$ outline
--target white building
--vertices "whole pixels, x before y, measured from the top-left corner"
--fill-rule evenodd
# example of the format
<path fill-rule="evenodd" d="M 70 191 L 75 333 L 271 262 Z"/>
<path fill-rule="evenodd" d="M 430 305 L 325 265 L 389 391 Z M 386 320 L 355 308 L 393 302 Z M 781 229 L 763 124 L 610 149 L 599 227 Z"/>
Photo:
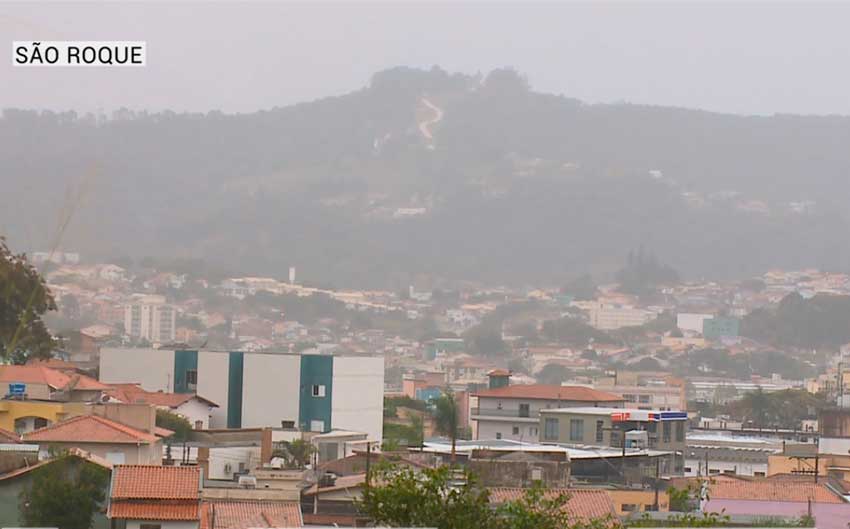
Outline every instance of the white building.
<path fill-rule="evenodd" d="M 477 399 L 477 406 L 473 404 L 470 414 L 474 438 L 483 440 L 502 439 L 518 441 L 536 441 L 539 437 L 539 412 L 543 409 L 588 406 L 607 406 L 622 407 L 624 401 L 620 396 L 586 387 L 535 384 L 529 385 L 507 385 L 507 380 L 503 380 L 507 372 L 497 371 L 490 375 L 490 388 L 471 394 L 472 399 Z"/>
<path fill-rule="evenodd" d="M 594 305 L 588 309 L 589 324 L 594 327 L 601 330 L 612 330 L 624 327 L 639 326 L 651 321 L 656 315 L 651 311 L 630 306 L 624 305 L 609 305 L 600 303 Z"/>
<path fill-rule="evenodd" d="M 181 393 L 196 393 L 220 406 L 211 410 L 210 428 L 296 427 L 306 431 L 328 432 L 335 428 L 368 433 L 369 439 L 378 441 L 382 439 L 383 413 L 384 359 L 378 356 L 258 352 L 232 352 L 126 348 L 102 348 L 100 359 L 100 379 L 105 383 L 139 383 L 145 390 Z"/>
<path fill-rule="evenodd" d="M 768 475 L 769 456 L 782 452 L 782 443 L 775 439 L 715 434 L 692 433 L 687 436 L 687 447 L 685 453 L 684 473 L 686 477 L 703 476 L 711 476 L 721 474 L 746 476 L 763 477 Z"/>
<path fill-rule="evenodd" d="M 142 338 L 152 343 L 166 343 L 175 341 L 176 317 L 176 311 L 174 307 L 165 303 L 165 299 L 161 296 L 146 296 L 133 303 L 125 305 L 124 325 L 126 334 L 135 338 Z"/>
<path fill-rule="evenodd" d="M 708 314 L 686 313 L 679 313 L 677 316 L 677 327 L 683 331 L 690 331 L 701 335 L 703 332 L 703 327 L 705 319 L 712 319 L 714 315 Z"/>

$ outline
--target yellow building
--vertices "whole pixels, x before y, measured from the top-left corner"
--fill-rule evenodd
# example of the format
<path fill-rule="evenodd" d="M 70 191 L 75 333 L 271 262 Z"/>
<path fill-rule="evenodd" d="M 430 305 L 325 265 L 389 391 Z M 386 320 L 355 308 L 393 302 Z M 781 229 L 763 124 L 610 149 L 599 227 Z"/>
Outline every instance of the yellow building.
<path fill-rule="evenodd" d="M 609 489 L 606 491 L 612 499 L 617 515 L 621 516 L 625 515 L 629 515 L 636 512 L 644 512 L 653 510 L 655 502 L 655 492 L 651 490 Z M 665 512 L 669 511 L 669 497 L 666 491 L 659 491 L 658 496 L 659 511 Z"/>
<path fill-rule="evenodd" d="M 89 414 L 87 403 L 80 402 L 65 402 L 18 400 L 1 400 L 0 405 L 0 428 L 21 433 L 50 425 L 56 422 L 76 416 Z"/>

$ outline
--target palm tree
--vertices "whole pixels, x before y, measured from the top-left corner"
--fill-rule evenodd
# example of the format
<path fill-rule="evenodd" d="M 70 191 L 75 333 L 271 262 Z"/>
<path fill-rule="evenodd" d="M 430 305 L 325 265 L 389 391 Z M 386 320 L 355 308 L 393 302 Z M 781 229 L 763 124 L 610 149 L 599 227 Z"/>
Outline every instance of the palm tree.
<path fill-rule="evenodd" d="M 456 458 L 456 441 L 458 436 L 459 422 L 458 407 L 453 392 L 449 389 L 435 401 L 435 422 L 436 429 L 440 434 L 449 436 L 451 440 L 451 459 L 453 463 Z"/>

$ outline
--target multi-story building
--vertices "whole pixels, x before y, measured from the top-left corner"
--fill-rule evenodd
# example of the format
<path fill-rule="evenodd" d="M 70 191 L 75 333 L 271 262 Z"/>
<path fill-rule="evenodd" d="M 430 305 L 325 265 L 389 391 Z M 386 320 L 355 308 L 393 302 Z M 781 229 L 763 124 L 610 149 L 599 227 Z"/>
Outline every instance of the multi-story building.
<path fill-rule="evenodd" d="M 669 411 L 674 410 L 686 410 L 687 402 L 684 385 L 680 386 L 632 385 L 614 385 L 612 386 L 598 386 L 598 389 L 621 395 L 627 407 L 645 410 Z"/>
<path fill-rule="evenodd" d="M 687 413 L 682 411 L 652 411 L 606 407 L 569 407 L 540 410 L 539 425 L 539 441 L 569 444 L 604 447 L 619 447 L 623 449 L 644 448 L 669 452 L 671 458 L 663 462 L 660 472 L 666 475 L 682 473 L 684 468 L 684 455 L 686 448 Z"/>
<path fill-rule="evenodd" d="M 531 385 L 508 385 L 509 372 L 498 370 L 490 374 L 489 388 L 472 393 L 473 406 L 470 411 L 474 439 L 508 439 L 518 441 L 536 440 L 539 436 L 539 418 L 541 411 L 553 408 L 562 408 L 574 406 L 623 406 L 623 400 L 621 396 L 580 386 L 566 386 L 535 384 Z M 477 398 L 477 406 L 473 403 Z"/>
<path fill-rule="evenodd" d="M 382 440 L 383 412 L 384 363 L 383 357 L 360 355 L 301 354 L 262 352 L 232 352 L 126 348 L 103 348 L 100 359 L 100 379 L 106 383 L 139 383 L 144 390 L 180 393 L 196 393 L 220 405 L 211 411 L 210 428 L 232 428 L 297 426 L 306 431 L 327 432 L 334 428 L 365 432 L 374 440 Z"/>
<path fill-rule="evenodd" d="M 588 316 L 589 324 L 594 327 L 601 330 L 612 330 L 624 327 L 639 326 L 644 324 L 656 317 L 654 312 L 625 305 L 596 304 L 588 309 Z"/>
<path fill-rule="evenodd" d="M 138 301 L 126 305 L 124 311 L 124 317 L 125 333 L 134 338 L 141 338 L 153 343 L 173 342 L 175 338 L 176 322 L 176 311 L 174 307 L 165 303 L 165 299 L 161 296 L 143 296 Z"/>
<path fill-rule="evenodd" d="M 763 477 L 768 475 L 770 457 L 782 451 L 783 443 L 775 439 L 696 433 L 687 435 L 687 448 L 685 453 L 684 472 L 685 476 L 710 476 L 719 474 Z"/>

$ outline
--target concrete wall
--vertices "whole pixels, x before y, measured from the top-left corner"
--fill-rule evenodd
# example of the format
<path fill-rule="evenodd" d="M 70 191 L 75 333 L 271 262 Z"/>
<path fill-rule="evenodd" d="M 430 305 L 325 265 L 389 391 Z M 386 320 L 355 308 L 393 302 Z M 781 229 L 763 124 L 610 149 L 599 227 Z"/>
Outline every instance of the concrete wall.
<path fill-rule="evenodd" d="M 107 383 L 139 383 L 146 391 L 157 391 L 172 392 L 174 380 L 174 351 L 138 348 L 102 348 L 100 355 L 100 381 Z"/>
<path fill-rule="evenodd" d="M 295 355 L 261 354 L 245 354 L 243 373 L 242 426 L 247 428 L 265 426 L 280 427 L 283 420 L 294 421 L 298 425 L 299 415 L 300 357 Z"/>
<path fill-rule="evenodd" d="M 382 440 L 383 417 L 384 358 L 380 357 L 333 357 L 332 428 L 353 430 L 367 433 L 370 440 Z"/>
<path fill-rule="evenodd" d="M 111 461 L 115 459 L 111 455 L 119 453 L 124 455 L 124 464 L 160 465 L 162 461 L 163 447 L 161 440 L 155 443 L 148 445 L 116 444 L 94 443 L 46 443 L 38 445 L 41 450 L 47 450 L 51 447 L 61 450 L 75 447 L 95 455 Z"/>
<path fill-rule="evenodd" d="M 533 422 L 527 422 L 496 420 L 479 420 L 476 435 L 476 439 L 484 440 L 501 439 L 534 442 L 539 441 L 539 424 L 536 420 Z M 517 434 L 512 433 L 515 426 L 518 430 Z"/>
<path fill-rule="evenodd" d="M 210 415 L 215 408 L 212 408 L 207 404 L 196 399 L 191 399 L 180 406 L 174 411 L 188 420 L 194 428 L 197 421 L 201 421 L 201 429 L 209 429 Z"/>
<path fill-rule="evenodd" d="M 212 410 L 209 424 L 209 428 L 225 428 L 227 424 L 227 400 L 229 353 L 223 352 L 209 352 L 203 351 L 198 353 L 198 375 L 197 394 L 214 402 L 220 406 Z"/>

